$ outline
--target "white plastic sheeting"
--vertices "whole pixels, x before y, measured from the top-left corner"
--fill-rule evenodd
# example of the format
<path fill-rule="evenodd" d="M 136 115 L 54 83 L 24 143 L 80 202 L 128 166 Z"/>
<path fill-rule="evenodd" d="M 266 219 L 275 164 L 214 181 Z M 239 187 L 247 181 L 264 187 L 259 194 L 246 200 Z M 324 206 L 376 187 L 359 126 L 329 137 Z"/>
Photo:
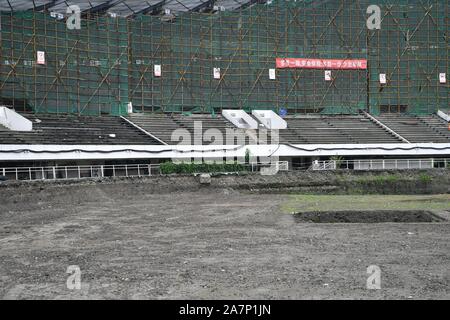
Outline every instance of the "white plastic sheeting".
<path fill-rule="evenodd" d="M 245 129 L 258 129 L 258 124 L 256 120 L 255 120 L 243 110 L 223 110 L 221 115 L 225 118 L 238 128 Z"/>
<path fill-rule="evenodd" d="M 268 129 L 278 130 L 279 129 L 286 129 L 287 127 L 287 122 L 274 112 L 271 110 L 252 110 L 252 115 L 259 121 Z"/>
<path fill-rule="evenodd" d="M 3 106 L 1 107 L 0 108 L 0 124 L 9 129 L 15 131 L 32 131 L 32 122 L 24 117 L 17 113 L 13 110 Z"/>

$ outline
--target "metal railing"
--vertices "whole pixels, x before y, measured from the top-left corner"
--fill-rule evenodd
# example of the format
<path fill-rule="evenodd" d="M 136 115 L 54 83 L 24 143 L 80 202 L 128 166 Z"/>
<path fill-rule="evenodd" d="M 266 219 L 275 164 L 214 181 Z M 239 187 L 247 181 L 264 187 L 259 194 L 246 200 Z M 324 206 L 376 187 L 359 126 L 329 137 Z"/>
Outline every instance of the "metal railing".
<path fill-rule="evenodd" d="M 310 169 L 313 170 L 399 170 L 422 169 L 445 168 L 450 168 L 450 159 L 438 159 L 431 158 L 427 159 L 373 159 L 351 160 L 338 160 L 318 161 L 314 161 Z"/>
<path fill-rule="evenodd" d="M 161 175 L 160 164 L 120 164 L 118 165 L 90 165 L 68 166 L 53 166 L 31 167 L 8 167 L 0 168 L 0 176 L 3 176 L 5 180 L 65 180 L 91 178 L 116 177 L 140 177 Z M 255 163 L 243 164 L 249 172 L 258 172 L 263 168 L 272 166 L 274 164 Z M 280 161 L 275 163 L 276 171 L 287 171 L 289 166 L 287 161 Z"/>
<path fill-rule="evenodd" d="M 0 174 L 9 180 L 38 180 L 77 179 L 90 178 L 113 177 L 133 177 L 150 176 L 160 174 L 160 169 L 158 164 L 125 164 L 123 165 L 91 165 L 69 166 L 34 167 L 28 167 L 0 168 Z"/>

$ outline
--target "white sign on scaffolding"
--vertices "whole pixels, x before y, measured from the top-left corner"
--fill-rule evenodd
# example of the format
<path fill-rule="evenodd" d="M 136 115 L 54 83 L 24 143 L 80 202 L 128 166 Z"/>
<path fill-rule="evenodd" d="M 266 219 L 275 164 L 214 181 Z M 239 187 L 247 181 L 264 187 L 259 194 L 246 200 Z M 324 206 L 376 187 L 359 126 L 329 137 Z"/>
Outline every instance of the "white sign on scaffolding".
<path fill-rule="evenodd" d="M 41 64 L 44 65 L 45 63 L 45 52 L 43 51 L 37 51 L 37 64 Z"/>
<path fill-rule="evenodd" d="M 275 80 L 276 78 L 276 74 L 275 69 L 269 69 L 269 79 L 271 80 Z"/>
<path fill-rule="evenodd" d="M 220 72 L 220 68 L 214 68 L 213 73 L 214 79 L 220 79 L 221 75 Z"/>
<path fill-rule="evenodd" d="M 154 75 L 157 77 L 161 77 L 161 65 L 154 65 Z"/>

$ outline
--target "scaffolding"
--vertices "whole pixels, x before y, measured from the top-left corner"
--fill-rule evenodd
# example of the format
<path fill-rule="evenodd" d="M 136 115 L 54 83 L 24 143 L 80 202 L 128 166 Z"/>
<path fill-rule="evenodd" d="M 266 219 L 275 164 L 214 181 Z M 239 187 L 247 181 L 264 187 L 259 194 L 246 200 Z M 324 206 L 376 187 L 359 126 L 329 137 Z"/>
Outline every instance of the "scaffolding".
<path fill-rule="evenodd" d="M 365 110 L 376 114 L 380 112 L 430 113 L 449 106 L 449 84 L 439 82 L 439 73 L 449 74 L 449 3 L 445 1 L 414 0 L 406 1 L 357 1 L 349 0 L 319 1 L 288 1 L 274 0 L 229 11 L 191 12 L 179 14 L 140 14 L 125 18 L 102 14 L 84 14 L 80 30 L 69 30 L 64 19 L 56 19 L 44 11 L 2 12 L 1 17 L 0 88 L 1 103 L 26 111 L 94 115 L 109 114 L 118 115 L 126 113 L 128 102 L 132 103 L 135 112 L 190 112 L 217 113 L 224 109 L 258 109 L 287 110 L 289 114 L 306 113 L 347 114 Z M 330 82 L 325 80 L 323 69 L 277 68 L 274 80 L 269 77 L 269 69 L 275 69 L 275 58 L 368 59 L 368 70 L 332 70 Z M 367 29 L 367 6 L 378 4 L 382 12 L 381 30 Z M 44 52 L 45 64 L 37 64 L 38 51 Z M 380 84 L 379 75 L 386 74 L 386 84 Z M 155 65 L 161 67 L 161 76 L 155 75 Z"/>

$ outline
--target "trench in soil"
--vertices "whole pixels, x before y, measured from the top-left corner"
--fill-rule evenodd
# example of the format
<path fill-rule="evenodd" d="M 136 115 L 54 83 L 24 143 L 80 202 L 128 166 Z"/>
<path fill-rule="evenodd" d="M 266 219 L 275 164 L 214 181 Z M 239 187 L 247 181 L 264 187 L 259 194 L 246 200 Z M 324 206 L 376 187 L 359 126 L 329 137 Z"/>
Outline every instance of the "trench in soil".
<path fill-rule="evenodd" d="M 386 222 L 403 223 L 420 223 L 443 222 L 447 221 L 447 220 L 430 211 L 416 210 L 371 210 L 369 211 L 338 211 L 316 212 L 303 212 L 295 213 L 294 217 L 296 221 L 302 223 L 306 222 L 317 223 L 382 223 Z"/>

